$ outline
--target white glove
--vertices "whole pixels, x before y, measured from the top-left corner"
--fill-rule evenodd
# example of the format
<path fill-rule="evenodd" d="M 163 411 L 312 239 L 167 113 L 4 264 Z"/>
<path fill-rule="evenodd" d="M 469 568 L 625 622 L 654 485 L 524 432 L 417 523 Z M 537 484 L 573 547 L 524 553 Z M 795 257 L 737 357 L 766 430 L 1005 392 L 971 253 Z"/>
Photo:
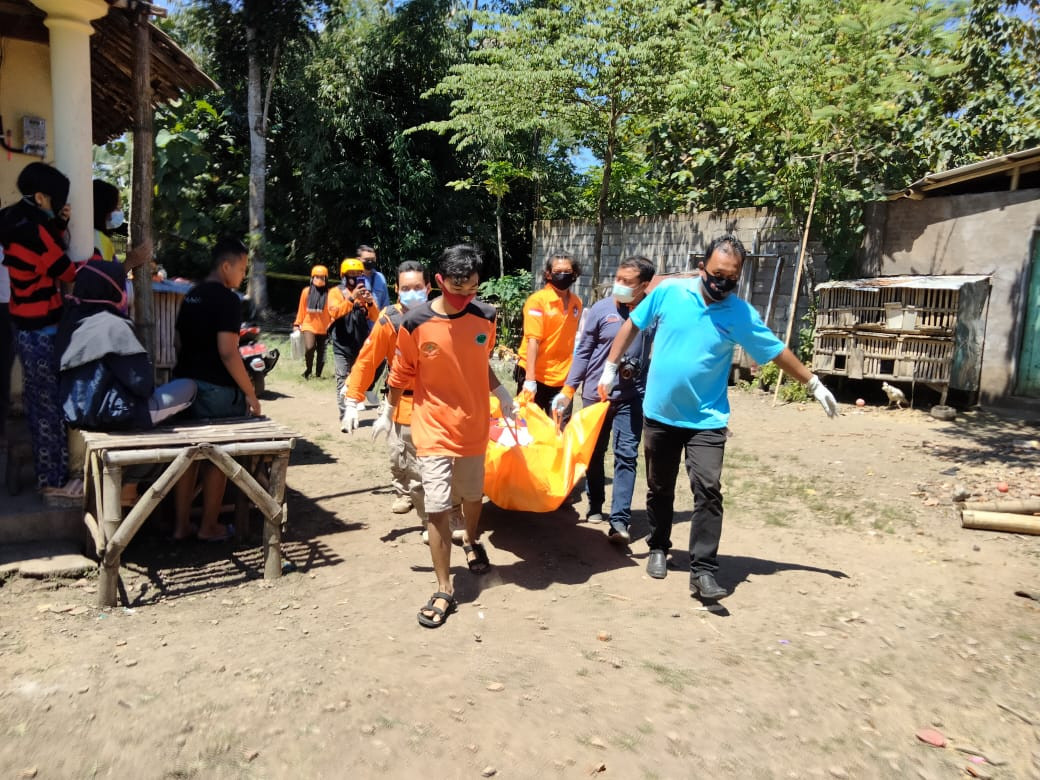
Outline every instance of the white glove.
<path fill-rule="evenodd" d="M 346 399 L 343 415 L 341 421 L 341 431 L 347 433 L 352 433 L 359 427 L 359 411 L 357 402 L 351 399 Z"/>
<path fill-rule="evenodd" d="M 523 384 L 522 391 L 529 393 L 533 396 L 537 392 L 538 386 L 537 381 L 533 380 L 526 380 Z"/>
<path fill-rule="evenodd" d="M 611 362 L 607 361 L 604 365 L 603 371 L 599 380 L 597 390 L 601 400 L 606 400 L 612 389 L 617 384 L 617 376 L 619 368 L 619 364 L 615 362 Z"/>
<path fill-rule="evenodd" d="M 570 404 L 571 400 L 561 392 L 561 393 L 556 394 L 552 400 L 551 405 L 552 411 L 562 415 Z"/>
<path fill-rule="evenodd" d="M 503 417 L 510 419 L 515 419 L 516 412 L 514 399 L 509 393 L 504 386 L 500 384 L 491 391 L 499 401 Z"/>
<path fill-rule="evenodd" d="M 393 425 L 393 419 L 394 408 L 388 402 L 384 402 L 381 407 L 379 416 L 373 425 L 372 432 L 372 440 L 375 441 L 380 434 L 384 434 L 388 437 Z"/>
<path fill-rule="evenodd" d="M 807 389 L 821 405 L 828 416 L 832 418 L 836 416 L 838 412 L 838 405 L 832 393 L 827 389 L 816 375 L 813 375 L 807 383 Z"/>

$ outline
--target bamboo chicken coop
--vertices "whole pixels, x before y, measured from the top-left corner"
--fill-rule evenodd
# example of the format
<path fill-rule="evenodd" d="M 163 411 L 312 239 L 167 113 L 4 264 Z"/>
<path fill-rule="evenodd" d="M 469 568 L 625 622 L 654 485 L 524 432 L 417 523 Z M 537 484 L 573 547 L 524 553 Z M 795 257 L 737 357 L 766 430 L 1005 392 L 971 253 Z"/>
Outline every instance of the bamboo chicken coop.
<path fill-rule="evenodd" d="M 813 371 L 825 375 L 923 384 L 941 393 L 944 404 L 949 389 L 978 392 L 990 285 L 988 276 L 898 276 L 822 283 L 815 288 L 819 298 L 815 325 Z"/>

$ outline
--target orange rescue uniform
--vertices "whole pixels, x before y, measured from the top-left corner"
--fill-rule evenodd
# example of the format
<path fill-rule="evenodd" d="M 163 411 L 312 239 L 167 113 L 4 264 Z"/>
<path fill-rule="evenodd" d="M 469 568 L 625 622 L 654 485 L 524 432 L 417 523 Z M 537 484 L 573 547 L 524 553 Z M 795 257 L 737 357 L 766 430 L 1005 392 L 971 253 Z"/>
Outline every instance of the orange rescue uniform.
<path fill-rule="evenodd" d="M 293 325 L 302 331 L 309 332 L 319 335 L 326 335 L 333 320 L 329 308 L 329 293 L 326 294 L 326 302 L 322 311 L 308 311 L 307 303 L 310 287 L 306 287 L 301 293 L 297 314 Z"/>
<path fill-rule="evenodd" d="M 576 335 L 583 307 L 580 298 L 569 291 L 560 296 L 551 285 L 547 286 L 529 296 L 523 307 L 523 335 L 518 354 L 518 366 L 526 369 L 528 340 L 532 337 L 539 342 L 533 376 L 539 382 L 552 388 L 564 385 L 571 366 Z"/>
<path fill-rule="evenodd" d="M 364 400 L 366 389 L 372 384 L 376 370 L 384 360 L 390 365 L 394 357 L 398 336 L 398 332 L 404 317 L 404 311 L 400 303 L 384 308 L 365 342 L 350 372 L 345 393 L 346 398 L 359 402 Z M 410 384 L 405 390 L 395 412 L 394 421 L 402 425 L 410 425 L 413 405 L 413 388 Z"/>
<path fill-rule="evenodd" d="M 461 312 L 451 315 L 437 314 L 429 303 L 407 312 L 398 333 L 397 346 L 388 381 L 390 387 L 406 389 L 414 386 L 414 402 L 411 419 L 412 439 L 418 456 L 472 457 L 484 454 L 488 445 L 490 409 L 489 361 L 495 340 L 496 312 L 493 306 L 474 300 Z"/>

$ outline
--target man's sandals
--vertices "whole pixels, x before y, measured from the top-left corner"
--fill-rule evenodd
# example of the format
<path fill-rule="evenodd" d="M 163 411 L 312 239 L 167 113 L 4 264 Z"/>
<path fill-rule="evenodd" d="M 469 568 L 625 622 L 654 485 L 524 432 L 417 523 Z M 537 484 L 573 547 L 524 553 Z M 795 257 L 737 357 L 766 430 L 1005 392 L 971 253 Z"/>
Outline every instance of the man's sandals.
<path fill-rule="evenodd" d="M 478 541 L 471 544 L 463 544 L 463 549 L 467 557 L 467 564 L 470 571 L 475 574 L 485 574 L 490 568 L 490 562 L 486 550 L 481 542 Z M 472 552 L 473 557 L 469 558 Z"/>
<path fill-rule="evenodd" d="M 456 610 L 457 603 L 453 595 L 438 591 L 431 596 L 427 603 L 417 614 L 417 618 L 420 625 L 430 628 L 436 628 L 442 626 L 446 621 L 449 615 Z M 442 600 L 447 603 L 444 609 L 434 605 L 437 600 Z"/>

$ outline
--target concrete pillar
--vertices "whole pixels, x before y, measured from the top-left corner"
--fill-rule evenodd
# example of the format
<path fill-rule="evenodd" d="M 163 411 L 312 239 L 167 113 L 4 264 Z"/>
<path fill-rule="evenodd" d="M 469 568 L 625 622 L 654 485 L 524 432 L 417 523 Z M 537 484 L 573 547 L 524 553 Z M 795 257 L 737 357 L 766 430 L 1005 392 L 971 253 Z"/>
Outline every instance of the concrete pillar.
<path fill-rule="evenodd" d="M 92 122 L 90 36 L 94 31 L 90 22 L 105 15 L 109 9 L 105 0 L 32 0 L 35 4 L 48 14 L 44 24 L 48 28 L 53 104 L 53 164 L 70 179 L 69 202 L 72 208 L 69 255 L 72 260 L 83 260 L 90 256 L 93 248 L 92 165 Z"/>

